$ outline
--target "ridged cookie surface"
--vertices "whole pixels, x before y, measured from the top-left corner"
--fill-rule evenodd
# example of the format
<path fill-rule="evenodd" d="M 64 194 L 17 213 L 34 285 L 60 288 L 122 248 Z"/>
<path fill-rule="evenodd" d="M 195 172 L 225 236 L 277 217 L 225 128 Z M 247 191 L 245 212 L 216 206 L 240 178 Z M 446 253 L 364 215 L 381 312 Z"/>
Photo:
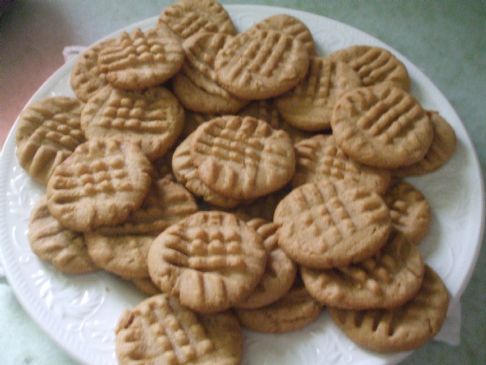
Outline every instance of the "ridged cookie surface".
<path fill-rule="evenodd" d="M 286 14 L 276 14 L 278 15 L 271 16 L 256 24 L 253 27 L 257 29 L 272 29 L 286 34 L 300 41 L 305 46 L 310 57 L 315 56 L 315 47 L 313 38 L 311 32 L 303 22 L 297 18 Z"/>
<path fill-rule="evenodd" d="M 391 171 L 393 175 L 405 177 L 406 176 L 417 176 L 426 174 L 437 170 L 440 168 L 451 158 L 455 151 L 457 142 L 455 133 L 453 128 L 449 125 L 447 121 L 436 112 L 426 112 L 429 116 L 434 132 L 434 136 L 430 147 L 423 159 L 414 164 Z"/>
<path fill-rule="evenodd" d="M 47 205 L 47 200 L 44 195 L 33 208 L 30 218 L 28 235 L 31 247 L 35 254 L 44 260 L 52 264 L 55 268 L 64 273 L 71 274 L 81 274 L 91 272 L 97 270 L 97 268 L 89 256 L 86 244 L 83 235 L 65 228 L 50 214 Z"/>
<path fill-rule="evenodd" d="M 124 222 L 130 214 L 141 206 L 150 188 L 152 169 L 151 164 L 136 145 L 114 139 L 93 139 L 81 145 L 62 163 L 57 167 L 49 180 L 47 188 L 48 207 L 51 214 L 60 221 L 63 226 L 78 231 L 91 231 L 101 226 L 114 225 Z"/>
<path fill-rule="evenodd" d="M 283 93 L 295 86 L 305 78 L 309 64 L 309 58 L 305 46 L 299 41 L 283 33 L 268 29 L 254 29 L 239 34 L 230 40 L 219 52 L 215 61 L 216 74 L 221 85 L 233 94 L 243 99 L 253 100 L 258 99 L 266 99 Z"/>
<path fill-rule="evenodd" d="M 232 95 L 218 84 L 215 69 L 215 59 L 217 54 L 232 37 L 226 34 L 218 33 L 199 32 L 184 41 L 183 46 L 186 56 L 184 64 L 181 70 L 175 77 L 173 81 L 173 88 L 175 93 L 186 109 L 201 113 L 222 113 L 233 114 L 243 107 L 247 102 Z"/>
<path fill-rule="evenodd" d="M 386 203 L 389 209 L 392 222 L 394 229 L 403 234 L 412 244 L 419 244 L 428 231 L 431 221 L 431 212 L 430 207 L 424 195 L 411 184 L 404 182 L 399 182 L 391 187 L 384 197 Z"/>
<path fill-rule="evenodd" d="M 278 97 L 275 101 L 279 111 L 286 122 L 297 128 L 308 131 L 315 131 L 327 129 L 331 127 L 331 119 L 334 107 L 338 98 L 346 92 L 361 86 L 361 82 L 358 75 L 348 64 L 341 62 L 336 62 L 328 58 L 319 58 L 315 57 L 310 60 L 309 70 L 304 80 L 293 89 Z"/>
<path fill-rule="evenodd" d="M 391 229 L 391 223 L 388 209 L 380 196 L 353 184 L 322 179 L 322 182 L 305 184 L 295 189 L 280 202 L 274 214 L 274 222 L 281 225 L 278 236 L 279 245 L 287 254 L 292 259 L 305 266 L 320 269 L 343 266 L 366 259 L 372 256 L 385 244 Z"/>
<path fill-rule="evenodd" d="M 322 304 L 334 307 L 359 310 L 382 308 L 392 308 L 402 305 L 416 295 L 421 286 L 424 273 L 424 264 L 418 249 L 412 244 L 408 242 L 404 236 L 392 233 L 388 242 L 375 256 L 358 263 L 326 270 L 315 270 L 302 267 L 302 278 L 307 289 L 312 296 Z"/>
<path fill-rule="evenodd" d="M 382 48 L 363 45 L 358 45 L 336 51 L 330 55 L 330 58 L 347 63 L 358 73 L 364 86 L 370 86 L 385 82 L 390 83 L 407 91 L 410 89 L 410 79 L 406 69 L 402 62 L 397 59 L 391 52 Z"/>
<path fill-rule="evenodd" d="M 216 211 L 197 213 L 170 227 L 157 237 L 150 249 L 148 259 L 148 264 L 150 276 L 154 283 L 164 292 L 179 299 L 181 304 L 198 312 L 215 312 L 227 309 L 243 300 L 256 287 L 264 272 L 266 260 L 266 253 L 259 235 L 243 221 L 234 215 Z"/>
<path fill-rule="evenodd" d="M 214 0 L 179 0 L 166 8 L 161 14 L 158 22 L 159 26 L 166 25 L 173 31 L 182 38 L 185 39 L 199 32 L 212 32 L 228 34 L 232 35 L 236 34 L 236 30 L 228 14 L 218 1 Z"/>
<path fill-rule="evenodd" d="M 99 54 L 105 46 L 112 45 L 116 40 L 111 39 L 99 43 L 81 53 L 71 72 L 70 84 L 77 97 L 84 102 L 87 102 L 91 96 L 92 96 L 99 90 L 108 84 L 105 73 L 103 73 L 98 65 L 98 60 Z"/>
<path fill-rule="evenodd" d="M 26 170 L 28 174 L 41 184 L 46 185 L 49 178 L 56 167 L 71 154 L 78 145 L 84 142 L 85 138 L 80 126 L 81 103 L 77 99 L 65 97 L 50 97 L 35 103 L 26 108 L 20 115 L 16 135 L 17 157 L 21 166 Z"/>
<path fill-rule="evenodd" d="M 119 137 L 139 145 L 148 158 L 153 160 L 161 156 L 171 148 L 182 131 L 184 123 L 184 111 L 178 101 L 170 91 L 162 87 L 151 88 L 140 92 L 120 90 L 107 86 L 92 96 L 83 109 L 81 119 L 82 127 L 88 139 L 96 138 Z"/>
<path fill-rule="evenodd" d="M 98 64 L 102 72 L 106 74 L 107 81 L 116 88 L 131 90 L 139 90 L 159 85 L 166 81 L 178 72 L 184 61 L 184 53 L 179 38 L 166 27 L 160 26 L 159 27 L 145 31 L 138 28 L 130 33 L 125 32 L 112 44 L 105 46 L 98 56 Z"/>
<path fill-rule="evenodd" d="M 345 94 L 337 101 L 332 118 L 332 129 L 337 143 L 349 157 L 357 161 L 370 166 L 386 168 L 395 168 L 412 164 L 423 159 L 431 144 L 433 137 L 433 130 L 428 116 L 414 97 L 400 89 L 386 84 L 375 86 L 355 89 Z"/>
<path fill-rule="evenodd" d="M 381 194 L 385 193 L 390 183 L 390 173 L 385 170 L 377 169 L 362 165 L 349 158 L 336 144 L 334 136 L 330 135 L 316 135 L 314 137 L 301 141 L 295 145 L 296 159 L 296 172 L 292 180 L 292 185 L 295 187 L 311 182 L 318 182 L 325 178 L 335 181 L 348 181 L 359 185 L 359 186 Z"/>
<path fill-rule="evenodd" d="M 235 199 L 247 199 L 256 198 L 278 190 L 288 183 L 295 171 L 295 156 L 292 142 L 286 132 L 271 128 L 268 123 L 251 117 L 225 116 L 208 122 L 198 128 L 195 132 L 191 142 L 192 148 L 191 153 L 194 163 L 198 168 L 198 174 L 202 181 L 211 189 L 225 196 Z"/>
<path fill-rule="evenodd" d="M 265 271 L 262 278 L 254 290 L 244 301 L 237 304 L 236 307 L 249 309 L 263 307 L 278 300 L 288 292 L 294 282 L 297 270 L 295 265 L 282 250 L 278 247 L 277 236 L 278 225 L 260 218 L 253 218 L 246 223 L 257 232 L 263 240 L 263 244 L 268 255 Z"/>
<path fill-rule="evenodd" d="M 240 327 L 235 317 L 228 312 L 209 315 L 196 314 L 181 305 L 178 301 L 162 293 L 145 300 L 129 311 L 125 311 L 122 315 L 115 330 L 116 336 L 116 353 L 120 365 L 158 364 L 169 365 L 189 364 L 200 365 L 236 365 L 240 364 L 243 348 L 243 339 Z"/>
<path fill-rule="evenodd" d="M 389 310 L 368 310 L 362 311 L 342 310 L 334 308 L 328 308 L 330 314 L 334 321 L 349 338 L 364 348 L 383 353 L 407 351 L 417 348 L 424 344 L 438 333 L 446 317 L 449 301 L 449 297 L 446 287 L 440 278 L 430 267 L 426 266 L 422 287 L 416 297 L 401 307 Z"/>

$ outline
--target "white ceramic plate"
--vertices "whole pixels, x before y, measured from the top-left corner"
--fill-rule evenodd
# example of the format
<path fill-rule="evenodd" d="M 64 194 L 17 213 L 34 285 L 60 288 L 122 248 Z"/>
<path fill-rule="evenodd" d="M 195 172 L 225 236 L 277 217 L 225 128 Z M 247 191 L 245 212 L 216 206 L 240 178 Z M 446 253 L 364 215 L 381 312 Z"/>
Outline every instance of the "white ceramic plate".
<path fill-rule="evenodd" d="M 42 188 L 31 180 L 20 167 L 15 156 L 14 127 L 8 137 L 0 159 L 0 249 L 4 267 L 9 281 L 23 307 L 56 342 L 81 363 L 105 365 L 116 364 L 114 352 L 114 328 L 122 310 L 136 305 L 143 297 L 132 286 L 106 273 L 98 273 L 82 276 L 65 276 L 43 263 L 31 252 L 27 237 L 28 220 L 31 208 L 43 192 Z M 458 148 L 452 160 L 438 172 L 411 181 L 426 195 L 432 207 L 433 221 L 430 233 L 420 247 L 425 259 L 442 277 L 454 300 L 458 300 L 469 280 L 478 254 L 482 233 L 484 195 L 480 167 L 472 144 L 463 125 L 455 112 L 443 95 L 421 71 L 404 57 L 390 47 L 369 35 L 346 25 L 327 18 L 300 11 L 266 6 L 227 6 L 228 10 L 239 30 L 245 30 L 254 23 L 277 13 L 288 13 L 304 21 L 312 32 L 320 53 L 324 54 L 355 44 L 369 44 L 388 48 L 405 63 L 413 81 L 412 92 L 426 108 L 439 111 L 453 126 L 458 138 Z M 362 365 L 395 363 L 404 358 L 408 353 L 384 356 L 365 351 L 354 345 L 335 327 L 325 313 L 320 319 L 301 331 L 283 335 L 266 335 L 246 332 L 244 364 L 272 365 L 301 364 L 337 365 L 346 364 Z M 56 95 L 73 95 L 69 85 L 69 78 L 74 60 L 62 67 L 45 82 L 28 103 Z M 129 30 L 135 27 L 147 28 L 156 25 L 155 17 L 122 29 Z"/>

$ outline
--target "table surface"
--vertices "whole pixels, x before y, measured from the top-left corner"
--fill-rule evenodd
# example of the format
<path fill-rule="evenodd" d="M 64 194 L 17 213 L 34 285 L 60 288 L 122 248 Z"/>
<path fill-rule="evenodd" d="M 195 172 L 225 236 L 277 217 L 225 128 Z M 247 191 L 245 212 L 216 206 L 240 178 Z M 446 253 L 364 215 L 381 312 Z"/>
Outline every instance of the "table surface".
<path fill-rule="evenodd" d="M 321 0 L 249 0 L 254 4 L 277 5 L 303 10 L 333 18 L 356 27 L 375 36 L 397 49 L 422 70 L 447 97 L 465 124 L 477 150 L 484 173 L 486 164 L 486 120 L 484 109 L 486 94 L 486 0 L 447 1 L 443 0 L 382 1 L 336 0 L 325 1 Z M 62 51 L 65 45 L 88 45 L 103 36 L 124 26 L 158 14 L 170 1 L 142 0 L 135 1 L 127 0 L 25 0 L 15 2 L 0 18 L 0 145 L 4 140 L 7 133 L 23 106 L 40 85 L 63 63 Z M 483 248 L 475 271 L 462 299 L 463 323 L 460 347 L 453 347 L 433 341 L 416 352 L 402 364 L 485 364 L 486 354 L 486 252 Z M 22 310 L 7 283 L 0 280 L 0 328 L 4 329 L 0 337 L 1 363 L 7 365 L 28 364 L 39 365 L 76 364 L 52 342 Z M 244 4 L 250 1 L 222 1 L 226 4 Z"/>

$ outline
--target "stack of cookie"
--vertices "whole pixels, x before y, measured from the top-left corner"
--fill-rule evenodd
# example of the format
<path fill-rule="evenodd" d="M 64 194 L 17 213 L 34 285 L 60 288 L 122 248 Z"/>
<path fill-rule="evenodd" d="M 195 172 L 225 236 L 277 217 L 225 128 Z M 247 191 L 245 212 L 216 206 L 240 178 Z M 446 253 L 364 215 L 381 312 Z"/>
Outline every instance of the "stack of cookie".
<path fill-rule="evenodd" d="M 116 330 L 119 363 L 239 363 L 243 353 L 240 324 L 255 331 L 281 333 L 300 329 L 317 318 L 325 305 L 335 322 L 352 340 L 366 348 L 381 352 L 408 350 L 420 346 L 437 333 L 445 317 L 449 298 L 443 282 L 424 262 L 417 247 L 428 231 L 432 213 L 424 196 L 416 188 L 399 178 L 437 171 L 453 154 L 456 142 L 454 131 L 438 113 L 426 111 L 409 92 L 410 80 L 405 66 L 386 49 L 369 46 L 353 46 L 323 57 L 317 54 L 310 30 L 296 18 L 284 14 L 271 17 L 238 34 L 224 8 L 214 0 L 179 0 L 163 11 L 155 29 L 133 31 L 95 45 L 80 56 L 72 71 L 71 84 L 77 98 L 52 97 L 31 105 L 21 114 L 17 132 L 17 153 L 21 166 L 38 182 L 47 186 L 47 191 L 32 212 L 29 233 L 32 251 L 64 273 L 77 274 L 103 269 L 132 282 L 151 297 L 123 314 Z"/>

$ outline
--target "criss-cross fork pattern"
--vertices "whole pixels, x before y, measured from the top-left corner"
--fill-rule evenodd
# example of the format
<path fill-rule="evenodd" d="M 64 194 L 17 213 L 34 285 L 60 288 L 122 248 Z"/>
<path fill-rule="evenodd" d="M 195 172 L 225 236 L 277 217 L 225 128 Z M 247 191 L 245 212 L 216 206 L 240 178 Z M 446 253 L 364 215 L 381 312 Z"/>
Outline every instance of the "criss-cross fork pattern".
<path fill-rule="evenodd" d="M 299 230 L 309 230 L 316 238 L 323 237 L 325 242 L 335 244 L 339 241 L 352 234 L 359 228 L 352 218 L 345 204 L 341 199 L 337 190 L 333 184 L 326 184 L 326 186 L 317 186 L 315 183 L 310 185 L 306 185 L 294 191 L 295 195 L 293 201 L 296 204 L 289 204 L 291 210 L 296 217 L 295 222 L 289 223 L 294 226 L 293 233 L 297 234 Z"/>
<path fill-rule="evenodd" d="M 144 33 L 141 29 L 137 29 L 130 34 L 124 32 L 118 42 L 112 45 L 107 46 L 104 50 L 100 52 L 98 63 L 100 65 L 103 72 L 112 72 L 155 63 L 159 65 L 169 64 L 178 60 L 181 56 L 182 50 L 175 38 L 165 37 L 163 42 L 157 30 L 150 30 Z"/>
<path fill-rule="evenodd" d="M 118 334 L 120 346 L 123 355 L 134 361 L 154 361 L 158 360 L 165 364 L 175 365 L 191 363 L 204 356 L 209 355 L 216 350 L 214 344 L 208 336 L 206 330 L 196 314 L 178 304 L 174 299 L 168 298 L 164 295 L 159 295 L 144 302 L 132 311 L 134 319 L 127 327 L 120 330 Z M 151 346 L 150 341 L 155 341 L 157 346 Z"/>
<path fill-rule="evenodd" d="M 400 70 L 401 66 L 393 56 L 385 51 L 377 48 L 370 47 L 366 47 L 358 57 L 352 58 L 348 61 L 353 69 L 357 72 L 361 79 L 364 86 L 372 85 L 381 81 L 392 80 L 396 73 Z"/>
<path fill-rule="evenodd" d="M 102 108 L 101 117 L 93 120 L 94 125 L 108 129 L 113 129 L 138 133 L 165 134 L 171 128 L 173 121 L 169 114 L 172 110 L 170 105 L 171 101 L 166 99 L 164 93 L 155 91 L 151 94 L 138 95 L 131 93 L 124 96 L 113 90 L 100 107 Z"/>
<path fill-rule="evenodd" d="M 80 127 L 80 107 L 78 103 L 72 103 L 71 107 L 69 111 L 49 111 L 42 108 L 33 108 L 22 115 L 23 120 L 29 124 L 29 128 L 33 130 L 31 135 L 28 138 L 29 143 L 40 145 L 51 145 L 60 150 L 72 151 L 80 144 L 84 141 L 84 137 Z M 63 108 L 63 105 L 58 105 L 54 104 L 58 107 Z"/>
<path fill-rule="evenodd" d="M 288 67 L 295 61 L 292 50 L 296 45 L 294 40 L 287 36 L 281 33 L 269 30 L 263 30 L 256 32 L 249 32 L 240 34 L 228 44 L 223 51 L 224 57 L 218 57 L 220 63 L 217 67 L 226 69 L 227 73 L 227 79 L 235 83 L 242 85 L 247 85 L 259 77 L 270 77 L 277 74 L 279 78 L 284 78 Z"/>
<path fill-rule="evenodd" d="M 234 28 L 230 20 L 223 7 L 215 1 L 188 0 L 180 1 L 168 7 L 161 15 L 160 20 L 169 26 L 172 30 L 185 39 L 201 31 L 220 33 L 234 34 Z"/>

